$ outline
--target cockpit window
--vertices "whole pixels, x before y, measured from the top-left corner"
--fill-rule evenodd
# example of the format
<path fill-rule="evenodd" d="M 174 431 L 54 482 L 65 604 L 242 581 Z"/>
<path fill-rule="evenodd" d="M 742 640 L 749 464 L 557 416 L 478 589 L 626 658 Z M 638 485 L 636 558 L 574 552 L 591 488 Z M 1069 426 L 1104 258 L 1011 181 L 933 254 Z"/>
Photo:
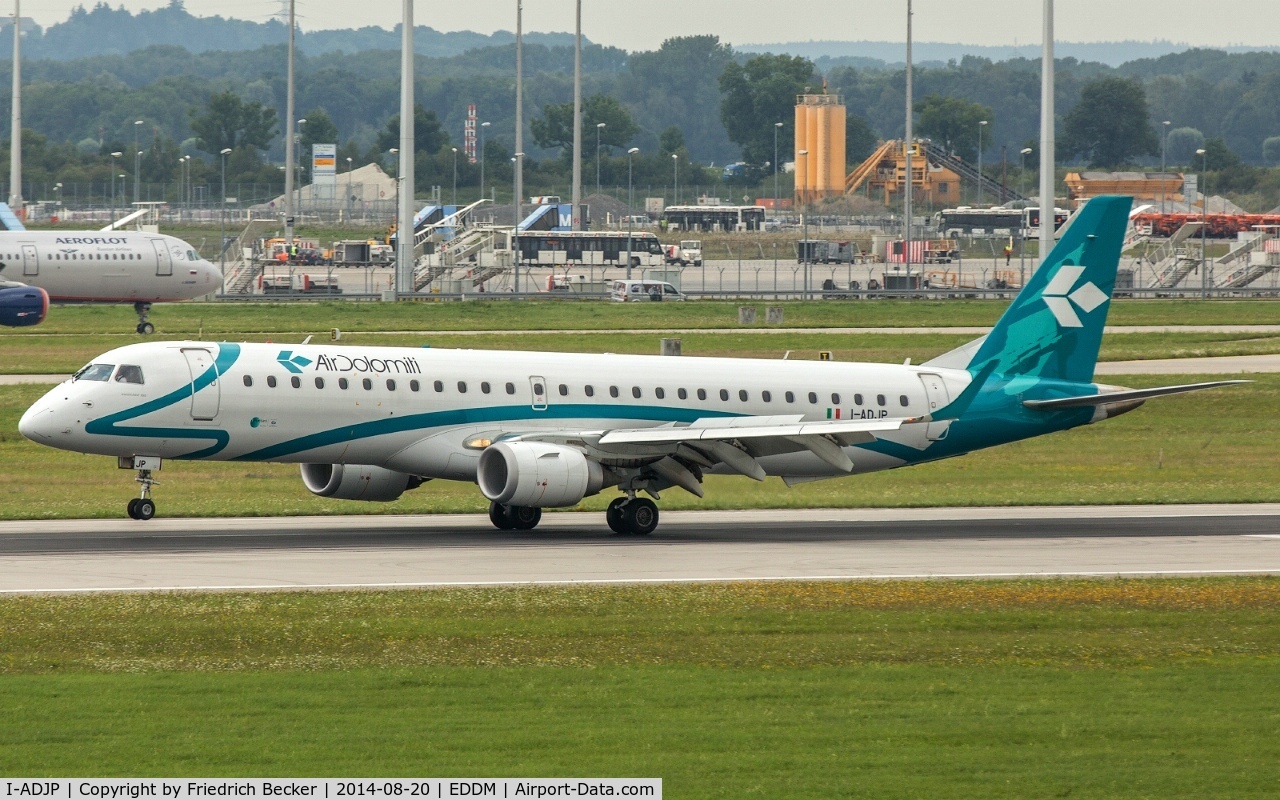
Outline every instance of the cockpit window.
<path fill-rule="evenodd" d="M 108 381 L 116 365 L 104 364 L 90 364 L 82 369 L 73 376 L 73 380 Z"/>
<path fill-rule="evenodd" d="M 187 250 L 187 258 L 192 261 L 198 261 L 199 259 L 198 255 L 192 250 Z"/>
<path fill-rule="evenodd" d="M 115 376 L 115 381 L 121 383 L 140 384 L 144 384 L 143 374 L 140 366 L 132 365 L 121 365 Z"/>

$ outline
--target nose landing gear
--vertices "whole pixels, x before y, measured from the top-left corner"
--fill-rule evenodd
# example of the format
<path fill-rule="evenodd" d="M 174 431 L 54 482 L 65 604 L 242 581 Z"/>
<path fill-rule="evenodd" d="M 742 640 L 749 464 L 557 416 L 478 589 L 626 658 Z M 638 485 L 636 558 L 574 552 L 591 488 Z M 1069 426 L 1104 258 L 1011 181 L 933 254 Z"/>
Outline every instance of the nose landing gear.
<path fill-rule="evenodd" d="M 151 488 L 159 483 L 152 476 L 152 469 L 139 469 L 136 481 L 141 484 L 141 497 L 132 499 L 128 504 L 127 511 L 129 517 L 136 520 L 149 520 L 153 518 L 156 512 L 155 502 L 151 498 Z"/>
<path fill-rule="evenodd" d="M 149 335 L 154 333 L 155 328 L 148 320 L 151 304 L 143 302 L 136 302 L 133 307 L 138 316 L 139 321 L 136 328 L 136 332 L 143 335 Z"/>

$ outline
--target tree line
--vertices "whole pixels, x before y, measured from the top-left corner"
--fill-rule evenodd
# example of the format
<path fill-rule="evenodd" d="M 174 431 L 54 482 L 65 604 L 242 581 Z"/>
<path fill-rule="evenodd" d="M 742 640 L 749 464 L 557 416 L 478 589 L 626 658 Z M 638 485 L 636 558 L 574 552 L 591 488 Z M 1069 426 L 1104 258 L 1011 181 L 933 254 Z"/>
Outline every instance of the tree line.
<path fill-rule="evenodd" d="M 598 123 L 602 183 L 625 186 L 629 170 L 636 185 L 664 185 L 672 180 L 672 154 L 687 185 L 725 183 L 757 188 L 772 176 L 776 138 L 779 162 L 791 160 L 795 95 L 823 91 L 841 94 L 848 109 L 847 148 L 850 166 L 862 160 L 880 139 L 902 136 L 905 79 L 902 70 L 873 64 L 837 67 L 821 75 L 809 59 L 785 55 L 740 53 L 713 35 L 670 38 L 655 51 L 630 53 L 593 44 L 584 48 L 584 175 L 594 177 Z M 199 179 L 220 168 L 217 153 L 229 146 L 228 181 L 282 183 L 285 51 L 279 44 L 246 51 L 193 53 L 175 44 L 72 60 L 24 59 L 24 121 L 32 131 L 23 150 L 31 181 L 106 181 L 113 169 L 110 153 L 136 153 L 142 181 L 173 181 L 184 154 L 197 156 L 190 168 Z M 1062 58 L 1058 64 L 1059 163 L 1102 168 L 1159 166 L 1162 149 L 1170 167 L 1192 166 L 1197 148 L 1210 153 L 1209 171 L 1233 171 L 1235 192 L 1255 192 L 1268 166 L 1280 163 L 1280 55 L 1196 50 L 1112 67 Z M 980 137 L 987 165 L 1038 145 L 1039 62 L 966 58 L 916 70 L 916 130 L 973 161 Z M 486 184 L 509 180 L 514 140 L 514 45 L 477 48 L 460 55 L 416 58 L 415 92 L 419 101 L 415 163 L 420 185 L 449 185 L 468 105 L 476 103 L 485 128 Z M 398 120 L 398 54 L 391 50 L 297 57 L 297 104 L 303 153 L 316 141 L 339 144 L 339 166 L 377 162 L 395 170 L 389 154 Z M 525 46 L 526 165 L 532 186 L 568 182 L 573 48 L 531 44 Z M 458 159 L 459 186 L 476 186 L 479 167 Z M 8 64 L 0 62 L 0 87 L 8 87 Z M 132 174 L 134 160 L 126 156 L 117 166 Z M 743 161 L 728 179 L 721 167 Z"/>

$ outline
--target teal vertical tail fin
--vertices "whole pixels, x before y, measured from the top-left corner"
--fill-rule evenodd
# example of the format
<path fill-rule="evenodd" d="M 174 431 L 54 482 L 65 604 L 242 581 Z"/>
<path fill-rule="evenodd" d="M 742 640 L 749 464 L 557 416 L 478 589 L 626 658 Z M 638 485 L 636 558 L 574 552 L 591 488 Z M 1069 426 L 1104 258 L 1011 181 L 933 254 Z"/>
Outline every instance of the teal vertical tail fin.
<path fill-rule="evenodd" d="M 967 366 L 972 371 L 986 371 L 1006 375 L 1019 375 L 1086 383 L 1092 381 L 1133 198 L 1122 196 L 1095 197 L 1086 204 L 1035 273 L 978 348 Z"/>

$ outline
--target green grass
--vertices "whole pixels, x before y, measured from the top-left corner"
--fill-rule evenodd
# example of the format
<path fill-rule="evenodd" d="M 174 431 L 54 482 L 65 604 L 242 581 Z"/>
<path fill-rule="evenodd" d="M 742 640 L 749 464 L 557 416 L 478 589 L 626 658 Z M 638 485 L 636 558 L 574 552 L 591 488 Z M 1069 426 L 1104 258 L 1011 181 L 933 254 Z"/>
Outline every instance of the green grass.
<path fill-rule="evenodd" d="M 790 351 L 792 360 L 816 360 L 821 351 L 831 351 L 835 360 L 901 363 L 907 357 L 917 364 L 973 340 L 973 335 L 939 334 L 853 334 L 776 332 L 760 333 L 680 333 L 683 355 L 776 359 Z M 578 333 L 542 334 L 484 333 L 471 335 L 424 331 L 412 333 L 345 333 L 341 344 L 532 351 L 551 350 L 565 352 L 658 354 L 663 333 Z M 1280 352 L 1280 335 L 1252 333 L 1139 333 L 1106 336 L 1099 357 L 1104 361 L 1182 357 L 1269 354 Z M 0 338 L 0 374 L 53 374 L 73 372 L 107 350 L 140 341 L 135 334 L 101 335 L 33 333 L 23 337 Z M 274 341 L 281 344 L 301 342 L 305 337 L 298 333 L 258 334 L 235 336 L 234 341 Z M 327 333 L 320 341 L 328 343 Z"/>
<path fill-rule="evenodd" d="M 1280 581 L 1270 577 L 1193 580 L 1097 581 L 792 583 L 657 587 L 474 589 L 429 591 L 3 598 L 0 602 L 0 771 L 7 775 L 653 776 L 671 797 L 1271 797 L 1280 774 L 1280 695 L 1271 690 L 1280 649 Z"/>
<path fill-rule="evenodd" d="M 1280 461 L 1275 456 L 1275 420 L 1280 414 L 1280 376 L 1257 375 L 1251 385 L 1159 399 L 1115 420 L 900 471 L 890 471 L 786 487 L 776 478 L 759 484 L 740 477 L 708 476 L 703 501 L 675 489 L 663 493 L 663 509 L 942 506 L 1056 504 L 1219 502 L 1270 502 L 1280 500 Z M 203 516 L 481 512 L 488 505 L 474 484 L 433 481 L 391 503 L 361 503 L 318 498 L 305 491 L 295 465 L 167 461 L 156 496 L 163 516 Z M 113 459 L 43 448 L 22 438 L 16 431 L 17 418 L 48 386 L 0 386 L 0 518 L 118 517 L 136 490 L 131 473 L 117 470 Z M 1208 379 L 1202 376 L 1107 377 L 1118 385 L 1143 386 Z M 613 493 L 586 499 L 580 508 L 600 511 Z"/>
<path fill-rule="evenodd" d="M 151 317 L 161 337 L 207 336 L 221 338 L 260 333 L 326 334 L 334 326 L 346 331 L 548 330 L 557 329 L 588 330 L 699 328 L 736 328 L 739 305 L 756 305 L 762 316 L 766 301 L 728 302 L 704 301 L 662 304 L 615 304 L 602 301 L 455 302 L 382 304 L 367 301 L 277 303 L 206 303 L 156 304 Z M 855 327 L 988 326 L 994 323 L 1008 304 L 1007 300 L 887 301 L 783 303 L 786 327 Z M 1111 325 L 1280 324 L 1280 303 L 1264 300 L 1115 300 L 1108 316 Z M 90 334 L 132 332 L 137 320 L 130 306 L 55 307 L 38 332 Z M 32 332 L 28 329 L 0 329 L 0 348 Z"/>

